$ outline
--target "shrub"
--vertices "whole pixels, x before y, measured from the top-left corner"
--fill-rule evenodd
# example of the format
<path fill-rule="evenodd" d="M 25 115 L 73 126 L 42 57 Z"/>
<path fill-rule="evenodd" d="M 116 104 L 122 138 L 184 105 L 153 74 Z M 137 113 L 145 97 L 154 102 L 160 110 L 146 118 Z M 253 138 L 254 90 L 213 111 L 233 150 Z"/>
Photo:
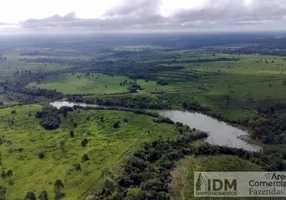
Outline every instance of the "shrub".
<path fill-rule="evenodd" d="M 64 188 L 64 186 L 63 182 L 59 179 L 57 179 L 54 184 L 54 189 L 59 190 L 63 188 Z"/>
<path fill-rule="evenodd" d="M 167 82 L 169 81 L 163 80 L 161 80 L 157 82 L 158 85 L 162 85 L 162 86 L 170 84 Z"/>
<path fill-rule="evenodd" d="M 115 122 L 113 125 L 114 128 L 116 129 L 120 128 L 120 122 L 118 121 L 119 122 Z"/>
<path fill-rule="evenodd" d="M 66 194 L 63 192 L 59 190 L 55 190 L 55 198 L 53 199 L 58 200 L 64 198 Z"/>
<path fill-rule="evenodd" d="M 86 154 L 85 153 L 82 157 L 82 162 L 88 161 L 89 159 L 88 155 Z"/>
<path fill-rule="evenodd" d="M 39 156 L 38 154 L 39 159 L 44 159 L 45 157 L 45 155 L 42 151 L 40 154 L 39 152 Z"/>
<path fill-rule="evenodd" d="M 6 198 L 5 198 L 7 190 L 6 187 L 2 186 L 0 186 L 0 200 L 6 200 Z"/>
<path fill-rule="evenodd" d="M 88 140 L 87 139 L 83 139 L 81 143 L 82 147 L 86 147 L 87 143 L 88 145 Z"/>
<path fill-rule="evenodd" d="M 75 164 L 74 166 L 76 171 L 80 171 L 81 169 L 81 165 L 79 164 Z"/>
<path fill-rule="evenodd" d="M 75 134 L 74 136 L 74 131 L 72 129 L 70 132 L 70 137 L 73 138 L 74 138 Z"/>
<path fill-rule="evenodd" d="M 39 200 L 48 200 L 48 195 L 46 191 L 42 191 L 38 197 Z"/>
<path fill-rule="evenodd" d="M 7 171 L 7 176 L 9 177 L 13 176 L 13 171 L 11 169 Z"/>
<path fill-rule="evenodd" d="M 25 200 L 36 200 L 37 199 L 35 193 L 30 191 L 29 193 L 28 191 L 25 197 Z"/>

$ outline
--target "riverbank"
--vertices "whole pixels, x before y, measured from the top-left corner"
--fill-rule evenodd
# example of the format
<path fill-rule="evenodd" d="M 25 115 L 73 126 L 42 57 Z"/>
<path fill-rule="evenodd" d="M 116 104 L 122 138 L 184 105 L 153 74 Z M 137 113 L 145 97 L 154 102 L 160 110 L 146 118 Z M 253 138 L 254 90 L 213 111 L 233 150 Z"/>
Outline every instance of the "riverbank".
<path fill-rule="evenodd" d="M 259 152 L 263 150 L 260 146 L 247 143 L 242 137 L 248 136 L 248 133 L 230 125 L 225 122 L 221 121 L 209 116 L 199 113 L 194 113 L 186 111 L 172 110 L 156 110 L 157 113 L 162 116 L 171 119 L 174 123 L 179 122 L 189 126 L 189 127 L 208 133 L 209 137 L 205 140 L 210 144 L 228 147 L 237 148 L 241 148 L 248 151 Z M 110 109 L 111 110 L 115 108 L 104 106 L 104 107 L 94 104 L 77 103 L 65 101 L 57 101 L 50 104 L 58 109 L 64 106 L 72 107 L 77 106 L 85 108 L 100 109 L 106 110 Z M 116 107 L 116 111 L 117 110 L 128 111 L 135 111 L 135 109 L 131 109 L 123 108 Z M 157 115 L 152 112 L 145 111 L 148 115 L 153 116 Z"/>

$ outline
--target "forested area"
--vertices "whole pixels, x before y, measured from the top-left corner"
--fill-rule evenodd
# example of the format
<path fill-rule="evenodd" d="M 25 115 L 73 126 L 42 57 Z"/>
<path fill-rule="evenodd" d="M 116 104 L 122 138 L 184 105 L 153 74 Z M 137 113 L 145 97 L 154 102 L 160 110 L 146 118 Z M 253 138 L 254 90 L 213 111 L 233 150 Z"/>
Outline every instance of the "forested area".
<path fill-rule="evenodd" d="M 206 143 L 199 145 L 193 145 L 192 142 L 207 137 L 206 133 L 191 130 L 188 126 L 184 126 L 183 124 L 177 123 L 177 130 L 179 134 L 174 140 L 160 140 L 147 143 L 138 151 L 132 154 L 125 164 L 123 174 L 119 176 L 115 176 L 109 172 L 110 173 L 104 173 L 104 179 L 105 181 L 101 192 L 94 195 L 94 197 L 99 197 L 99 199 L 133 199 L 144 200 L 159 199 L 166 200 L 170 199 L 169 188 L 171 170 L 175 167 L 176 162 L 188 155 L 199 156 L 206 155 L 210 156 L 225 155 L 233 155 L 248 160 L 261 166 L 266 170 L 282 170 L 286 169 L 281 157 L 264 155 L 257 153 L 251 153 L 241 149 L 236 149 L 225 147 L 213 146 Z"/>

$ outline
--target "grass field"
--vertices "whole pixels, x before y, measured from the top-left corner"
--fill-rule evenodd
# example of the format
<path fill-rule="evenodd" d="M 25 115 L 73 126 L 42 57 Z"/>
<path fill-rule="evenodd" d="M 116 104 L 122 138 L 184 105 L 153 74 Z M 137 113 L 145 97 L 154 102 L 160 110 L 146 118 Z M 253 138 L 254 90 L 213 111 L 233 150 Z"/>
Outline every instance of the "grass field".
<path fill-rule="evenodd" d="M 50 89 L 54 89 L 65 94 L 101 94 L 122 93 L 128 91 L 127 86 L 123 86 L 119 85 L 126 80 L 129 82 L 131 80 L 124 76 L 111 76 L 100 74 L 92 74 L 89 76 L 85 76 L 85 74 L 75 73 L 77 74 L 64 74 L 53 76 L 49 76 L 44 78 L 40 84 L 32 83 L 28 86 L 36 86 L 41 88 Z"/>
<path fill-rule="evenodd" d="M 144 142 L 158 139 L 158 137 L 171 138 L 176 135 L 175 127 L 171 125 L 161 124 L 154 124 L 151 117 L 141 115 L 137 115 L 129 112 L 109 111 L 82 111 L 79 113 L 75 111 L 69 114 L 66 119 L 62 118 L 62 123 L 59 129 L 52 131 L 46 131 L 40 126 L 34 116 L 36 111 L 41 110 L 41 106 L 35 105 L 2 109 L 0 113 L 0 136 L 4 144 L 0 145 L 2 165 L 1 170 L 7 172 L 10 168 L 13 172 L 13 177 L 0 178 L 0 185 L 7 187 L 7 199 L 20 200 L 24 199 L 25 195 L 28 191 L 34 191 L 37 195 L 43 190 L 47 190 L 50 199 L 53 199 L 53 184 L 57 178 L 61 179 L 65 186 L 63 190 L 66 194 L 65 200 L 77 200 L 90 189 L 95 188 L 104 169 L 116 167 L 126 155 L 134 150 Z M 83 162 L 81 161 L 83 154 L 88 154 L 90 161 Z M 113 129 L 113 123 L 120 120 L 120 129 Z M 85 138 L 89 141 L 86 147 L 81 147 L 81 141 Z M 76 171 L 74 166 L 76 163 L 81 165 L 81 171 Z M 70 130 L 74 130 L 75 137 L 71 138 L 69 134 Z M 64 140 L 64 148 L 60 148 L 59 140 Z M 45 154 L 43 159 L 38 158 L 40 153 Z M 77 122 L 77 128 L 73 127 L 74 122 Z M 12 109 L 16 111 L 16 114 L 11 114 Z M 99 119 L 103 117 L 103 122 Z"/>
<path fill-rule="evenodd" d="M 125 76 L 112 76 L 101 74 L 92 74 L 89 76 L 85 76 L 85 74 L 75 73 L 77 74 L 63 74 L 52 76 L 48 76 L 42 79 L 41 83 L 34 82 L 29 84 L 28 87 L 32 87 L 34 86 L 46 89 L 54 89 L 65 94 L 104 94 L 121 93 L 128 92 L 128 85 L 120 85 L 125 81 L 130 82 L 134 81 Z M 147 92 L 156 91 L 172 90 L 181 88 L 181 85 L 164 85 L 166 86 L 159 85 L 154 81 L 137 80 L 136 82 Z"/>
<path fill-rule="evenodd" d="M 177 200 L 184 200 L 191 199 L 195 196 L 193 194 L 194 188 L 194 172 L 219 171 L 264 171 L 260 167 L 248 161 L 239 158 L 234 156 L 227 156 L 204 156 L 195 158 L 193 157 L 188 157 L 180 161 L 175 169 L 172 173 L 172 184 L 171 182 L 172 192 L 171 190 L 172 198 L 170 199 Z M 246 199 L 244 198 L 214 198 L 217 199 L 235 199 L 237 200 L 242 199 Z M 209 198 L 199 198 L 202 199 L 211 199 Z M 258 197 L 254 199 L 259 199 Z"/>

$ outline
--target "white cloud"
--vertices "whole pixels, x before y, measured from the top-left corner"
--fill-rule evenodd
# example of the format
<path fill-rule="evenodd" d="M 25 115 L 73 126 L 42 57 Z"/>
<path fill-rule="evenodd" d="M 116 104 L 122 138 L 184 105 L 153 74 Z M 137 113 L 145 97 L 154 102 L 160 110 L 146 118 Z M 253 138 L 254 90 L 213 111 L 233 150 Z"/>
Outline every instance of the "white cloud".
<path fill-rule="evenodd" d="M 279 29 L 284 28 L 283 23 L 285 23 L 286 9 L 286 0 L 102 0 L 68 0 L 28 0 L 24 1 L 20 0 L 10 0 L 4 2 L 4 6 L 0 7 L 0 22 L 15 23 L 22 21 L 19 24 L 23 29 L 32 31 L 67 32 L 97 31 L 140 30 L 177 30 L 181 29 L 200 30 L 207 29 L 216 30 L 252 30 L 257 28 L 257 30 Z"/>

